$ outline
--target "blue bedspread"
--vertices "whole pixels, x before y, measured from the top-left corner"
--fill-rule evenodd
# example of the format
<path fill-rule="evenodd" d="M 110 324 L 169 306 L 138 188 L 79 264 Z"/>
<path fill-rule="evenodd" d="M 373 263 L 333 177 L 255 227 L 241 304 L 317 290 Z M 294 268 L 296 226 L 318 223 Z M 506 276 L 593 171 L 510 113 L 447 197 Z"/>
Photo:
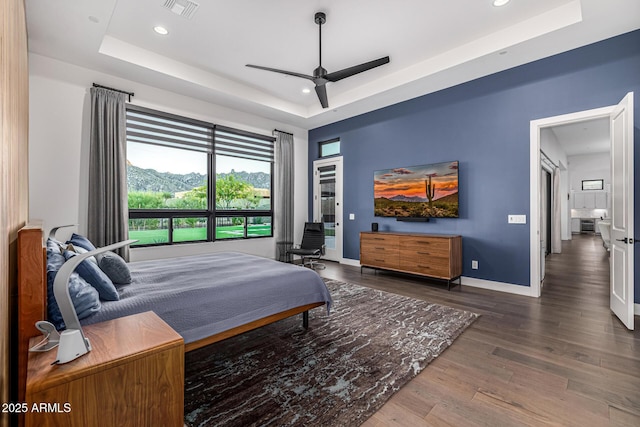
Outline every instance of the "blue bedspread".
<path fill-rule="evenodd" d="M 119 287 L 120 301 L 102 301 L 102 310 L 80 322 L 84 325 L 91 324 L 146 311 L 154 311 L 189 343 L 270 315 L 315 302 L 325 302 L 329 311 L 332 300 L 326 285 L 316 272 L 309 269 L 255 256 L 238 253 L 216 253 L 212 254 L 129 263 L 133 283 Z"/>

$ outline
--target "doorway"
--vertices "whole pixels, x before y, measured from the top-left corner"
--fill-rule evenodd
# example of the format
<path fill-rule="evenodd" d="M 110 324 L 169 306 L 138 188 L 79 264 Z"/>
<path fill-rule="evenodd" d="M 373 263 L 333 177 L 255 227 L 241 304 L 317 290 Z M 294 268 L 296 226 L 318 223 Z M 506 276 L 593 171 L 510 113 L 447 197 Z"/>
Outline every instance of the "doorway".
<path fill-rule="evenodd" d="M 541 239 L 541 254 L 547 256 L 551 251 L 551 243 L 553 223 L 552 210 L 552 195 L 554 198 L 558 195 L 553 194 L 552 183 L 552 176 L 553 170 L 548 170 L 544 165 L 541 169 L 541 183 L 540 204 L 541 212 L 540 217 Z M 540 270 L 544 273 L 544 268 Z"/>
<path fill-rule="evenodd" d="M 542 119 L 531 122 L 531 151 L 530 155 L 532 172 L 531 179 L 530 201 L 531 205 L 531 226 L 530 230 L 531 236 L 531 295 L 538 298 L 541 293 L 541 266 L 542 262 L 540 242 L 544 237 L 540 216 L 541 208 L 541 202 L 540 197 L 543 193 L 541 175 L 543 164 L 541 153 L 543 134 L 547 133 L 555 126 L 560 126 L 594 120 L 609 119 L 614 107 L 606 107 L 598 109 L 585 111 Z M 552 157 L 558 157 L 548 149 L 544 152 Z M 565 215 L 570 216 L 569 209 L 564 209 Z M 565 233 L 563 237 L 570 238 L 570 233 Z M 571 197 L 566 198 L 567 207 Z M 570 186 L 565 186 L 564 190 L 568 191 Z M 564 227 L 570 227 L 569 223 Z"/>
<path fill-rule="evenodd" d="M 540 237 L 540 260 L 541 264 L 540 273 L 540 280 L 543 281 L 546 273 L 546 256 L 550 253 L 552 228 L 553 225 L 551 204 L 552 200 L 551 173 L 547 168 L 544 162 L 540 172 L 540 213 Z"/>
<path fill-rule="evenodd" d="M 541 242 L 545 237 L 544 221 L 541 214 L 543 202 L 540 197 L 546 192 L 546 183 L 543 179 L 540 151 L 541 147 L 541 136 L 544 130 L 557 126 L 585 123 L 589 121 L 606 119 L 610 124 L 608 142 L 611 152 L 611 192 L 612 220 L 620 229 L 619 233 L 620 239 L 612 240 L 612 250 L 616 250 L 616 255 L 611 257 L 610 298 L 610 308 L 629 329 L 633 328 L 633 222 L 633 93 L 629 93 L 618 105 L 537 120 L 531 122 L 530 149 L 531 168 L 530 183 L 530 217 L 531 221 L 530 236 L 531 249 L 530 253 L 531 295 L 538 298 L 541 294 L 541 280 L 543 276 L 541 269 L 545 257 L 541 252 Z M 616 225 L 612 225 L 612 230 L 616 229 Z"/>
<path fill-rule="evenodd" d="M 343 253 L 342 210 L 342 174 L 343 170 L 342 165 L 342 157 L 338 156 L 314 161 L 313 166 L 314 170 L 313 179 L 313 222 L 323 222 L 325 233 L 325 252 L 324 259 L 341 262 Z"/>

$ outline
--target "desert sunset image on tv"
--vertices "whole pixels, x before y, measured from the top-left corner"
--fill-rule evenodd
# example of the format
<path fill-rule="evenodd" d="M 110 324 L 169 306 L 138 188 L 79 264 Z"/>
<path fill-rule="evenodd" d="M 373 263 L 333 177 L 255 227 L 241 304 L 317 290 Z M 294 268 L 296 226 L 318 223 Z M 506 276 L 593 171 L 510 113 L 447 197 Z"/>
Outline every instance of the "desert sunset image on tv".
<path fill-rule="evenodd" d="M 391 217 L 424 218 L 432 217 L 439 218 L 458 218 L 458 161 L 382 170 L 374 172 L 374 204 L 375 216 Z"/>

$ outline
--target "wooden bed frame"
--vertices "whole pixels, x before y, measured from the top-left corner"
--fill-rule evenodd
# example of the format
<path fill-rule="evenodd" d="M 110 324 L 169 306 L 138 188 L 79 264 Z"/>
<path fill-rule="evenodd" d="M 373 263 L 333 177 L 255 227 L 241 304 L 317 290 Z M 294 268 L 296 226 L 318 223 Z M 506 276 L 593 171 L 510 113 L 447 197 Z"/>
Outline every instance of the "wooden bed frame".
<path fill-rule="evenodd" d="M 43 229 L 40 224 L 28 225 L 21 229 L 18 233 L 18 365 L 18 401 L 24 401 L 25 396 L 29 339 L 42 334 L 35 327 L 35 322 L 46 319 L 47 290 L 46 269 L 46 252 Z M 318 302 L 290 309 L 213 335 L 185 345 L 185 351 L 188 352 L 269 324 L 297 314 L 303 313 L 304 326 L 307 327 L 308 321 L 308 310 L 324 305 L 326 302 Z"/>

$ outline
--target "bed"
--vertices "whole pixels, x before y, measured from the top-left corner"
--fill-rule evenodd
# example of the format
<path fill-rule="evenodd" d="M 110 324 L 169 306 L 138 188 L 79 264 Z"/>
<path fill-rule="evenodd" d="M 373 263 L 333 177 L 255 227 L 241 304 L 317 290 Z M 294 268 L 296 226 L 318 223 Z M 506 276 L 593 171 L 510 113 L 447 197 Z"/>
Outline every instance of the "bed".
<path fill-rule="evenodd" d="M 119 288 L 120 301 L 103 301 L 100 311 L 82 320 L 80 324 L 85 325 L 152 310 L 184 338 L 187 352 L 291 316 L 302 313 L 306 328 L 308 320 L 308 310 L 325 305 L 330 309 L 331 297 L 322 279 L 312 270 L 259 257 L 237 253 L 217 253 L 206 255 L 130 263 L 132 283 Z M 25 226 L 18 234 L 18 293 L 19 395 L 23 399 L 26 371 L 29 339 L 40 334 L 34 326 L 35 322 L 46 318 L 47 285 L 46 280 L 46 255 L 42 227 L 38 224 Z"/>

